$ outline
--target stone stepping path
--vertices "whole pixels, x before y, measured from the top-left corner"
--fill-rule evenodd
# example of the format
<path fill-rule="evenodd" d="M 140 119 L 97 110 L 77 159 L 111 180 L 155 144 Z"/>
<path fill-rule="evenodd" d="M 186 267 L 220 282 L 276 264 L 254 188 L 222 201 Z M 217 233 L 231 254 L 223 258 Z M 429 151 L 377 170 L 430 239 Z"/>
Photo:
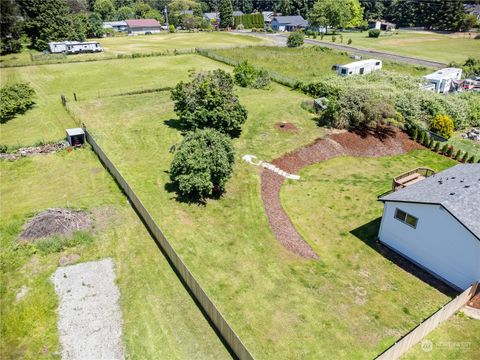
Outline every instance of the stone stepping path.
<path fill-rule="evenodd" d="M 272 171 L 273 172 L 283 177 L 294 180 L 299 180 L 300 176 L 299 175 L 291 174 L 270 163 L 262 161 L 256 162 L 255 164 L 254 159 L 256 159 L 256 156 L 247 154 L 242 157 L 242 159 L 249 163 L 253 165 L 259 166 Z"/>

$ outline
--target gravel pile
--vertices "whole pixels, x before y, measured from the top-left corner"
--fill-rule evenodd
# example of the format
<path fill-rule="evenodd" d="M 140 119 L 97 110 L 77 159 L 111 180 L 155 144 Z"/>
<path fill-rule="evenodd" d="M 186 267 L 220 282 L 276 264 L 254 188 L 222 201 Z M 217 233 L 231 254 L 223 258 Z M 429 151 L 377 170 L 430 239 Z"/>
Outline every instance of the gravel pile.
<path fill-rule="evenodd" d="M 339 156 L 345 155 L 371 157 L 377 157 L 401 154 L 422 147 L 415 142 L 409 139 L 406 134 L 398 130 L 391 130 L 389 136 L 381 139 L 372 135 L 362 136 L 349 132 L 332 134 L 328 138 L 316 140 L 313 144 L 307 146 L 286 154 L 272 162 L 276 166 L 290 173 L 298 173 L 303 167 Z M 272 230 L 279 242 L 290 251 L 305 258 L 318 259 L 317 255 L 296 230 L 282 206 L 280 200 L 280 190 L 285 178 L 271 171 L 263 171 L 261 177 L 261 192 L 265 210 Z"/>
<path fill-rule="evenodd" d="M 63 360 L 84 359 L 124 359 L 124 348 L 122 342 L 122 323 L 119 302 L 119 291 L 115 283 L 115 274 L 113 260 L 108 258 L 100 261 L 90 262 L 63 267 L 59 267 L 52 276 L 56 294 L 59 296 L 58 323 Z"/>

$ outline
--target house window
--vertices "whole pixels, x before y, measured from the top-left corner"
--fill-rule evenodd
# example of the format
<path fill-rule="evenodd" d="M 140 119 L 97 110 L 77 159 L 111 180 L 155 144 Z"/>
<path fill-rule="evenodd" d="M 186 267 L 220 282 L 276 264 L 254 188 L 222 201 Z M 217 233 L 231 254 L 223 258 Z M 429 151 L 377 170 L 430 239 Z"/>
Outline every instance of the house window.
<path fill-rule="evenodd" d="M 414 228 L 416 228 L 418 220 L 419 219 L 415 217 L 397 208 L 396 207 L 395 216 L 394 214 L 395 219 L 396 219 Z"/>

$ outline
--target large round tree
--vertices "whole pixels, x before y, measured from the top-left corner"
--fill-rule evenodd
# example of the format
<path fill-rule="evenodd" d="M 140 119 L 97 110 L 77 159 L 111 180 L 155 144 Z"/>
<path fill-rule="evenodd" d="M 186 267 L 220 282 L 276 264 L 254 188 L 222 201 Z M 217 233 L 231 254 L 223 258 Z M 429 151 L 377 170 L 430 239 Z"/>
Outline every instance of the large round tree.
<path fill-rule="evenodd" d="M 202 73 L 196 74 L 190 83 L 180 82 L 172 91 L 172 98 L 175 102 L 175 110 L 180 120 L 185 124 L 188 129 L 193 130 L 197 128 L 213 128 L 224 133 L 235 134 L 239 132 L 242 124 L 244 123 L 247 117 L 247 110 L 239 102 L 233 91 L 233 80 L 231 75 L 219 69 L 212 72 Z"/>
<path fill-rule="evenodd" d="M 219 193 L 223 192 L 226 182 L 230 177 L 233 169 L 234 161 L 234 151 L 231 139 L 227 136 L 213 129 L 203 129 L 187 134 L 175 151 L 175 155 L 170 168 L 170 175 L 171 179 L 178 187 L 179 192 L 183 195 L 198 199 L 203 199 L 213 194 L 214 192 Z"/>

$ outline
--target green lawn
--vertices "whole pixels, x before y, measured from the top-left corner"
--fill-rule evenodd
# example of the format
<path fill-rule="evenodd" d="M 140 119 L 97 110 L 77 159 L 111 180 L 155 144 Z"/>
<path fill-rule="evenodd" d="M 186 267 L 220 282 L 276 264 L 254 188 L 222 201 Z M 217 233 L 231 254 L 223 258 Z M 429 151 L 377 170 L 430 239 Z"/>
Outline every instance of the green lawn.
<path fill-rule="evenodd" d="M 123 325 L 123 338 L 128 358 L 151 359 L 156 358 L 181 359 L 204 358 L 217 359 L 230 358 L 228 353 L 164 258 L 109 174 L 105 171 L 93 153 L 87 148 L 69 153 L 65 151 L 60 153 L 21 159 L 14 162 L 0 161 L 2 183 L 0 189 L 1 282 L 0 287 L 1 320 L 0 325 L 0 351 L 3 359 L 47 359 L 60 358 L 60 348 L 56 323 L 57 297 L 49 277 L 57 268 L 60 256 L 76 253 L 81 256 L 81 262 L 110 257 L 114 259 L 118 285 L 120 290 Z M 82 208 L 92 213 L 97 221 L 93 235 L 93 243 L 70 248 L 63 252 L 44 255 L 35 251 L 33 246 L 18 245 L 16 239 L 26 218 L 49 207 L 67 207 Z M 16 300 L 16 294 L 23 285 L 31 289 L 22 300 Z"/>
<path fill-rule="evenodd" d="M 368 32 L 361 32 L 343 33 L 344 41 L 342 45 L 347 45 L 348 38 L 352 39 L 351 47 L 370 49 L 383 51 L 435 61 L 443 62 L 447 64 L 452 61 L 463 62 L 469 57 L 479 57 L 480 51 L 480 39 L 474 39 L 476 33 L 473 33 L 470 39 L 467 33 L 460 33 L 447 35 L 424 31 L 420 32 L 399 30 L 388 34 L 383 32 L 379 38 L 368 38 Z M 325 36 L 323 40 L 331 42 L 331 36 Z M 339 41 L 339 35 L 337 34 L 337 44 Z"/>
<path fill-rule="evenodd" d="M 373 358 L 450 299 L 386 260 L 370 247 L 372 240 L 363 241 L 349 234 L 351 230 L 377 219 L 381 213 L 381 206 L 375 198 L 391 185 L 391 175 L 422 164 L 438 170 L 454 163 L 428 151 L 421 151 L 400 157 L 372 160 L 371 166 L 357 167 L 358 162 L 367 164 L 365 159 L 352 159 L 350 170 L 333 166 L 329 173 L 333 179 L 325 189 L 335 199 L 336 184 L 349 181 L 343 177 L 358 170 L 357 178 L 372 180 L 369 187 L 354 186 L 345 188 L 340 194 L 360 199 L 358 206 L 342 209 L 348 216 L 333 220 L 327 236 L 332 239 L 325 245 L 314 245 L 320 254 L 321 261 L 304 260 L 292 255 L 279 244 L 270 231 L 260 196 L 258 169 L 243 162 L 240 157 L 245 154 L 253 154 L 264 160 L 270 160 L 310 142 L 324 133 L 315 125 L 311 115 L 299 106 L 307 97 L 275 84 L 269 91 L 237 89 L 241 100 L 248 108 L 249 116 L 239 139 L 234 140 L 237 152 L 235 172 L 222 199 L 210 201 L 204 206 L 178 201 L 169 184 L 168 168 L 173 155 L 169 152 L 170 146 L 181 140 L 181 135 L 175 127 L 173 108 L 168 93 L 115 97 L 72 103 L 72 110 L 84 121 L 162 228 L 171 242 L 256 358 Z M 301 199 L 305 218 L 329 212 L 330 202 L 313 201 L 304 194 L 295 194 L 291 200 Z M 298 133 L 281 133 L 273 128 L 277 121 L 293 122 L 300 129 Z M 360 286 L 368 290 L 366 305 L 360 306 L 356 303 L 355 292 Z M 321 187 L 323 183 L 303 173 L 302 186 Z M 285 200 L 294 184 L 289 184 L 281 196 Z M 295 224 L 302 228 L 302 220 L 292 213 Z M 125 121 L 122 116 L 127 110 L 129 115 Z"/>
<path fill-rule="evenodd" d="M 72 127 L 73 123 L 61 105 L 60 95 L 65 94 L 68 100 L 73 100 L 73 92 L 76 92 L 78 99 L 94 98 L 131 91 L 140 91 L 144 89 L 171 87 L 181 80 L 188 80 L 189 70 L 210 70 L 227 67 L 220 63 L 195 55 L 173 56 L 111 60 L 105 61 L 68 64 L 42 65 L 1 69 L 1 84 L 16 81 L 29 82 L 36 92 L 36 104 L 32 109 L 4 124 L 0 124 L 0 144 L 11 146 L 29 145 L 41 141 L 53 141 L 64 137 L 65 128 Z M 123 117 L 128 116 L 128 112 L 124 112 Z"/>
<path fill-rule="evenodd" d="M 336 64 L 343 64 L 355 61 L 344 53 L 326 48 L 314 46 L 308 46 L 300 48 L 289 48 L 261 46 L 252 48 L 221 49 L 215 50 L 215 53 L 239 61 L 248 61 L 257 66 L 301 81 L 309 82 L 336 73 L 332 70 L 332 66 Z M 402 63 L 397 63 L 389 61 L 384 61 L 384 69 L 394 71 L 415 75 L 424 75 L 434 70 L 423 67 L 418 67 Z"/>
<path fill-rule="evenodd" d="M 432 332 L 421 342 L 409 351 L 402 359 L 406 360 L 429 359 L 441 360 L 458 359 L 476 359 L 480 358 L 480 347 L 478 346 L 480 342 L 480 320 L 473 319 L 466 316 L 462 313 L 458 312 Z"/>
<path fill-rule="evenodd" d="M 66 58 L 56 59 L 41 58 L 35 61 L 48 62 L 62 62 L 81 61 L 98 60 L 115 57 L 118 55 L 126 55 L 165 52 L 171 53 L 176 50 L 192 49 L 201 47 L 204 48 L 215 48 L 241 46 L 251 46 L 269 43 L 268 39 L 262 39 L 257 37 L 223 32 L 200 32 L 198 33 L 166 33 L 150 35 L 128 36 L 123 36 L 95 39 L 91 39 L 100 43 L 104 51 L 100 53 L 88 54 L 68 55 Z M 26 49 L 20 53 L 0 56 L 0 66 L 7 66 L 19 64 L 28 65 L 34 64 L 31 59 L 30 54 L 37 55 L 42 55 L 38 51 Z"/>

